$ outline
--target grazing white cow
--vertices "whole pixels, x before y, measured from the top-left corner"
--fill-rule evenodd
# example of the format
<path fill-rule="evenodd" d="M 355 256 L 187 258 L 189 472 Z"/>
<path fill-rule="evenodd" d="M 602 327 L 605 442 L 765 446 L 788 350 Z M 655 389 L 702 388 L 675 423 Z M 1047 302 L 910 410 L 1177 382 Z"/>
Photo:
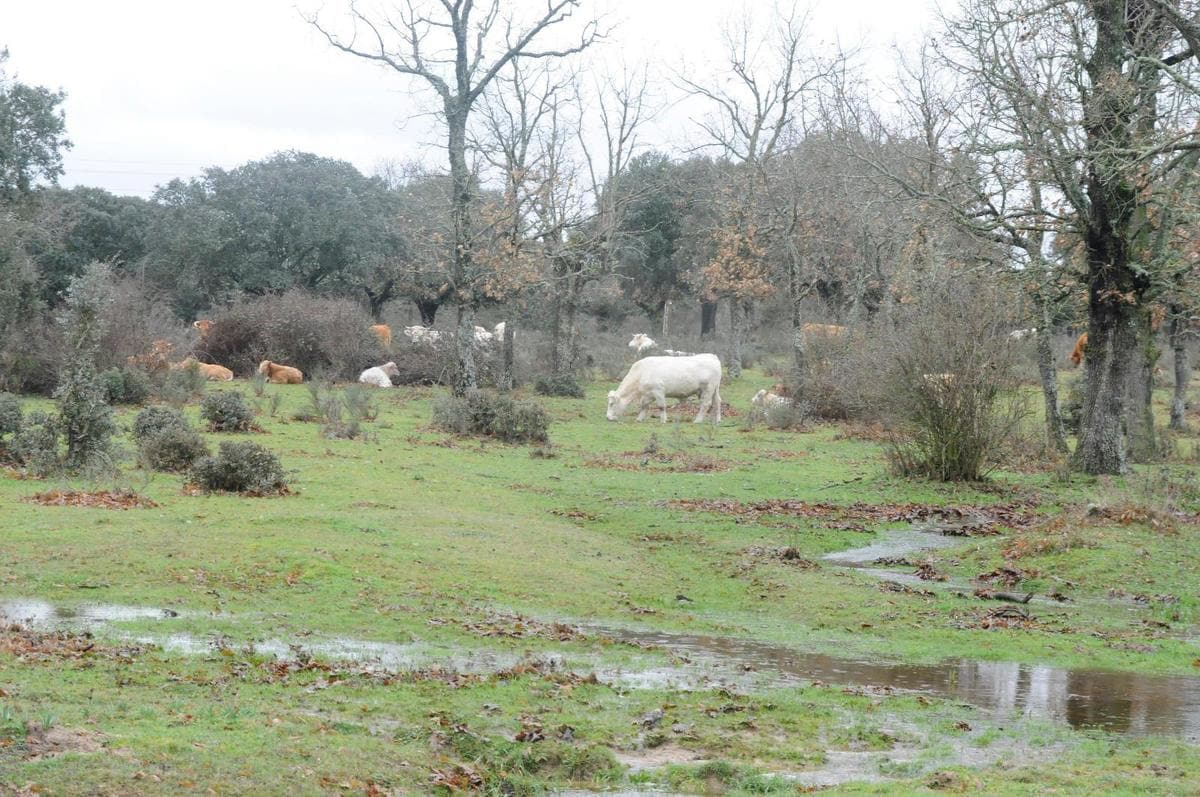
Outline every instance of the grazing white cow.
<path fill-rule="evenodd" d="M 657 347 L 657 343 L 647 335 L 643 333 L 637 333 L 632 338 L 628 345 L 639 356 L 651 349 Z"/>
<path fill-rule="evenodd" d="M 433 345 L 439 343 L 441 339 L 441 333 L 437 330 L 419 325 L 405 327 L 403 333 L 411 343 L 418 344 L 426 344 Z"/>
<path fill-rule="evenodd" d="M 494 339 L 493 333 L 488 331 L 486 328 L 476 325 L 474 328 L 474 342 L 478 345 L 486 346 L 492 344 Z"/>
<path fill-rule="evenodd" d="M 1013 341 L 1020 341 L 1026 338 L 1035 336 L 1037 332 L 1037 328 L 1028 328 L 1026 329 L 1020 329 L 1011 331 L 1008 335 L 1008 338 Z"/>
<path fill-rule="evenodd" d="M 633 364 L 617 390 L 608 392 L 607 418 L 611 421 L 617 420 L 632 406 L 639 407 L 638 421 L 644 420 L 649 406 L 654 402 L 660 407 L 662 423 L 667 421 L 667 397 L 687 398 L 693 395 L 699 395 L 700 407 L 694 422 L 701 423 L 711 406 L 714 424 L 720 422 L 721 404 L 719 389 L 722 373 L 722 365 L 717 355 L 706 353 L 687 357 L 652 356 L 644 358 Z"/>
<path fill-rule="evenodd" d="M 391 377 L 399 377 L 399 372 L 395 362 L 390 361 L 382 365 L 366 369 L 360 375 L 358 382 L 384 388 L 389 388 L 393 386 Z"/>
<path fill-rule="evenodd" d="M 776 394 L 765 389 L 760 389 L 752 399 L 752 403 L 755 407 L 765 410 L 771 408 L 782 406 L 790 406 L 794 403 L 792 398 Z"/>

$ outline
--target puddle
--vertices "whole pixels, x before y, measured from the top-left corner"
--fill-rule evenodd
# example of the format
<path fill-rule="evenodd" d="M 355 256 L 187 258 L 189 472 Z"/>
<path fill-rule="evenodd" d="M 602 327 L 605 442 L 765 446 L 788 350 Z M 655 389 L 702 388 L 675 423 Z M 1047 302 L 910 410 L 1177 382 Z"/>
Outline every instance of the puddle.
<path fill-rule="evenodd" d="M 629 686 L 686 688 L 686 679 L 706 678 L 711 686 L 723 682 L 737 685 L 753 675 L 753 683 L 762 686 L 797 686 L 817 682 L 857 687 L 915 692 L 967 703 L 987 713 L 999 724 L 1024 717 L 1062 722 L 1074 728 L 1097 728 L 1116 733 L 1177 735 L 1192 740 L 1200 739 L 1200 679 L 1143 675 L 1138 673 L 1077 670 L 1019 663 L 960 660 L 930 665 L 912 665 L 853 659 L 807 652 L 750 640 L 639 630 L 592 627 L 595 631 L 622 641 L 660 646 L 691 662 L 679 666 L 615 674 L 618 682 Z"/>
<path fill-rule="evenodd" d="M 962 544 L 963 538 L 942 534 L 939 527 L 917 527 L 905 529 L 896 529 L 880 532 L 877 538 L 870 545 L 829 553 L 822 557 L 825 561 L 846 567 L 867 568 L 880 559 L 900 558 L 925 551 L 947 548 Z"/>
<path fill-rule="evenodd" d="M 59 606 L 37 599 L 13 599 L 0 602 L 0 617 L 11 622 L 19 622 L 37 630 L 87 629 L 107 623 L 151 619 L 167 619 L 180 616 L 180 612 L 170 609 L 150 607 L 86 603 L 71 607 Z"/>
<path fill-rule="evenodd" d="M 963 702 L 991 715 L 1000 724 L 1024 717 L 1061 722 L 1076 728 L 1097 728 L 1116 733 L 1171 735 L 1200 740 L 1200 678 L 1154 676 L 1135 673 L 1067 669 L 1010 662 L 959 660 L 930 665 L 910 665 L 831 656 L 745 639 L 586 625 L 582 629 L 620 641 L 664 648 L 682 661 L 638 669 L 608 667 L 600 658 L 540 654 L 540 658 L 560 671 L 594 672 L 601 681 L 629 688 L 697 689 L 727 686 L 738 688 L 799 686 L 817 682 L 855 687 L 916 692 Z M 523 652 L 465 648 L 425 643 L 392 643 L 340 638 L 307 638 L 295 643 L 273 638 L 252 643 L 257 652 L 282 659 L 296 658 L 299 651 L 330 659 L 357 662 L 386 671 L 401 672 L 434 666 L 465 674 L 493 672 L 512 667 L 527 659 Z M 179 617 L 170 609 L 86 603 L 68 609 L 40 600 L 0 601 L 0 618 L 45 630 L 92 629 L 109 622 Z M 137 636 L 134 641 L 160 645 L 165 651 L 189 655 L 206 655 L 220 647 L 220 640 L 181 633 Z"/>

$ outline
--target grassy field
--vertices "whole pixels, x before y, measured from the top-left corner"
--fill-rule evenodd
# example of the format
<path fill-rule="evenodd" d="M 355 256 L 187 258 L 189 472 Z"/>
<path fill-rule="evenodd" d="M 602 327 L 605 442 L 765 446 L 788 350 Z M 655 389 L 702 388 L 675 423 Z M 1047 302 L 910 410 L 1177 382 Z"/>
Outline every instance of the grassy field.
<path fill-rule="evenodd" d="M 819 424 L 800 432 L 771 431 L 729 416 L 721 426 L 604 421 L 604 384 L 595 384 L 585 400 L 553 399 L 550 449 L 449 437 L 428 427 L 434 389 L 381 390 L 369 441 L 325 440 L 318 425 L 289 419 L 309 398 L 303 386 L 268 386 L 282 397 L 277 413 L 259 417 L 262 433 L 208 436 L 256 440 L 274 450 L 294 473 L 294 494 L 273 499 L 191 494 L 177 477 L 127 471 L 121 483 L 157 505 L 125 511 L 32 503 L 34 493 L 83 486 L 0 477 L 0 596 L 12 623 L 0 635 L 0 794 L 404 793 L 469 787 L 499 794 L 568 790 L 655 789 L 688 793 L 787 793 L 823 786 L 845 793 L 892 794 L 980 790 L 997 794 L 1184 794 L 1200 792 L 1200 702 L 1185 704 L 1200 662 L 1195 636 L 1200 582 L 1194 437 L 1179 440 L 1180 461 L 1140 468 L 1127 479 L 1090 480 L 1050 467 L 1000 474 L 983 486 L 949 486 L 891 478 L 872 430 Z M 1120 733 L 1048 716 L 875 683 L 779 676 L 784 648 L 836 661 L 935 668 L 966 660 L 980 672 L 1061 673 L 1074 684 L 1134 673 L 1160 685 L 1126 707 L 1129 717 L 1180 717 L 1171 732 Z M 947 505 L 989 520 L 984 531 L 928 553 L 910 552 L 886 574 L 839 566 L 824 555 L 872 544 Z M 1039 596 L 1023 607 L 974 595 L 977 575 L 1000 570 L 986 588 Z M 727 402 L 743 413 L 763 379 L 753 375 L 722 390 Z"/>

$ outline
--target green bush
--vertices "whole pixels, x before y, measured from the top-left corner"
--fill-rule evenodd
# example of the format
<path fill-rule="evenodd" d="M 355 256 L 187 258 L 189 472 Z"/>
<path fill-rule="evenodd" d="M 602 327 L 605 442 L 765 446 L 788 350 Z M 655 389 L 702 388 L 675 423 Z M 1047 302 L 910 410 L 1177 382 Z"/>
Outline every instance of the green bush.
<path fill-rule="evenodd" d="M 534 390 L 540 395 L 561 397 L 584 398 L 585 394 L 583 388 L 574 377 L 567 375 L 560 375 L 538 378 L 535 383 Z"/>
<path fill-rule="evenodd" d="M 207 381 L 204 375 L 200 372 L 198 364 L 192 363 L 188 367 L 169 371 L 159 389 L 159 398 L 175 406 L 182 406 L 192 400 L 204 395 Z"/>
<path fill-rule="evenodd" d="M 544 442 L 548 440 L 549 417 L 544 408 L 536 402 L 515 400 L 508 396 L 482 391 L 471 391 L 463 398 L 448 396 L 440 399 L 435 403 L 433 413 L 433 425 L 456 434 L 488 436 L 497 438 L 506 442 Z"/>
<path fill-rule="evenodd" d="M 14 435 L 8 448 L 18 463 L 34 476 L 45 476 L 56 472 L 61 465 L 59 451 L 60 433 L 56 418 L 41 412 L 34 412 L 24 419 L 20 429 Z"/>
<path fill-rule="evenodd" d="M 114 367 L 102 372 L 99 376 L 108 404 L 136 405 L 143 404 L 152 393 L 152 385 L 149 376 L 139 369 Z"/>
<path fill-rule="evenodd" d="M 185 416 L 179 411 L 170 407 L 162 406 L 152 406 L 139 412 L 133 421 L 132 433 L 136 442 L 140 443 L 169 429 L 189 429 L 190 425 Z"/>
<path fill-rule="evenodd" d="M 185 472 L 201 458 L 210 455 L 209 447 L 201 435 L 193 429 L 186 427 L 168 427 L 145 438 L 139 445 L 139 457 L 144 466 L 154 470 L 170 472 Z"/>
<path fill-rule="evenodd" d="M 248 431 L 252 428 L 254 416 L 242 393 L 234 391 L 219 391 L 208 394 L 202 399 L 200 407 L 200 416 L 207 421 L 212 431 L 229 432 Z"/>
<path fill-rule="evenodd" d="M 269 450 L 253 442 L 224 442 L 220 444 L 218 455 L 200 458 L 191 470 L 191 479 L 206 492 L 232 492 L 256 494 L 277 494 L 287 490 L 286 473 L 277 457 Z"/>
<path fill-rule="evenodd" d="M 0 437 L 17 433 L 22 427 L 23 417 L 20 399 L 13 395 L 8 393 L 0 393 Z"/>

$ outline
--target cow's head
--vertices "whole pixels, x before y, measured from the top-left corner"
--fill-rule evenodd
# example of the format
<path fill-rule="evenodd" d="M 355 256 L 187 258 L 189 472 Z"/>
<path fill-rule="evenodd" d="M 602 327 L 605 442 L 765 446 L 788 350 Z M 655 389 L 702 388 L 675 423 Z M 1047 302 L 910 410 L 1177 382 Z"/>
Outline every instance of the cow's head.
<path fill-rule="evenodd" d="M 610 391 L 607 396 L 607 418 L 611 421 L 617 421 L 624 413 L 629 404 L 628 400 L 622 400 L 619 396 L 617 391 Z"/>
<path fill-rule="evenodd" d="M 390 377 L 399 377 L 399 371 L 395 363 L 390 361 L 381 366 L 381 370 Z"/>
<path fill-rule="evenodd" d="M 259 374 L 269 375 L 271 363 L 269 360 L 263 360 L 260 364 L 257 370 Z"/>

